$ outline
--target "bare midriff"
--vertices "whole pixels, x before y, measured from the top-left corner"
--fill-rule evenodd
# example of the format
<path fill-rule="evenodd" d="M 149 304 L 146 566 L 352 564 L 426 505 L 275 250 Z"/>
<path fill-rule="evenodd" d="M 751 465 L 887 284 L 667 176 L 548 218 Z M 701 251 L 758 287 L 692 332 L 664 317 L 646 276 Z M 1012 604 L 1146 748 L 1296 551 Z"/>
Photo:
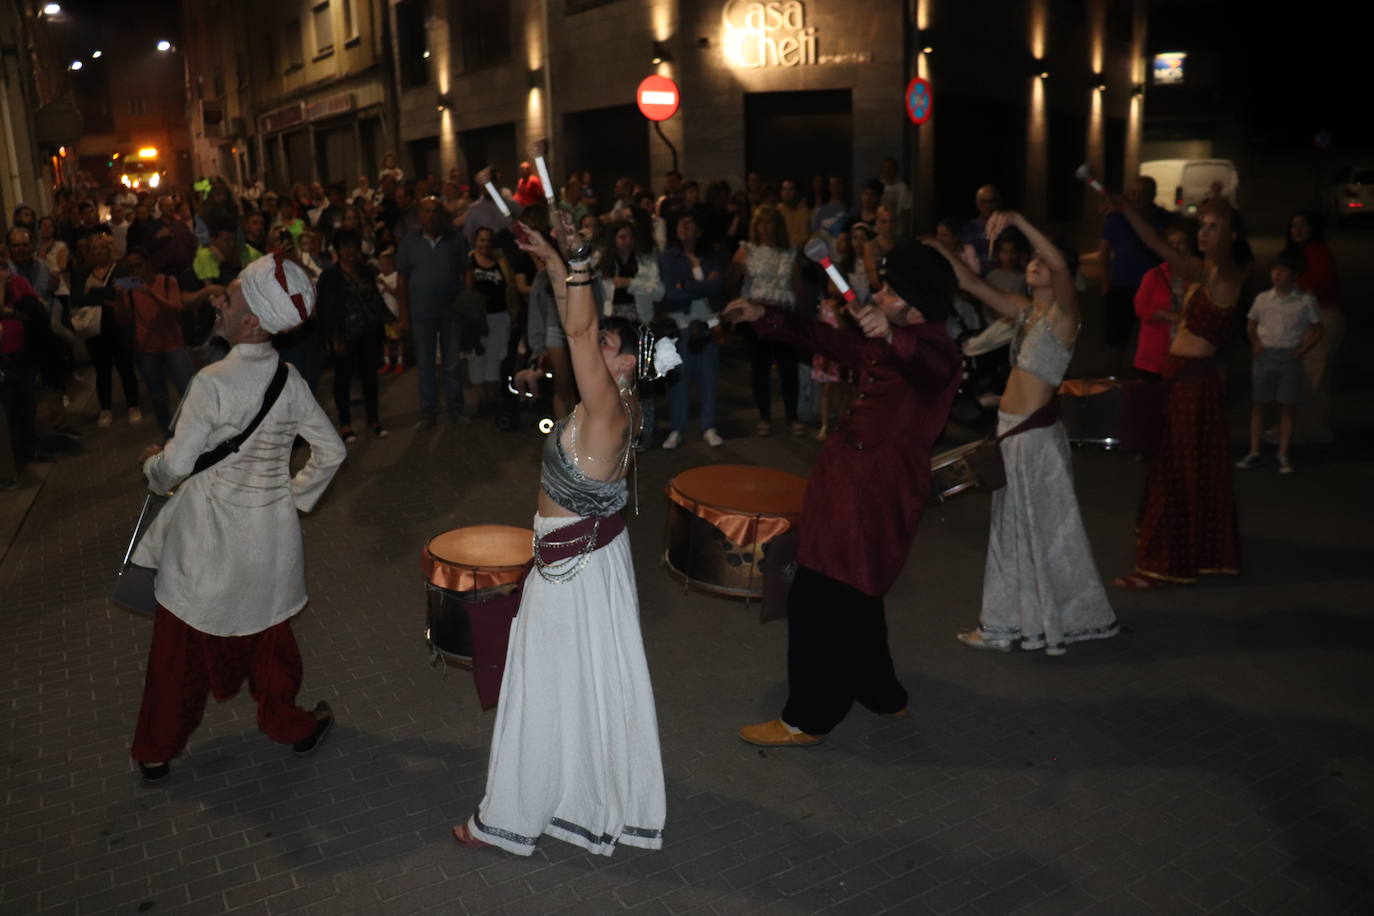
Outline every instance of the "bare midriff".
<path fill-rule="evenodd" d="M 1214 356 L 1216 352 L 1216 347 L 1204 338 L 1188 330 L 1186 326 L 1180 326 L 1177 334 L 1173 340 L 1168 351 L 1170 355 L 1192 358 L 1208 358 Z"/>
<path fill-rule="evenodd" d="M 999 405 L 999 409 L 1003 412 L 1015 415 L 1027 415 L 1046 405 L 1056 393 L 1056 389 L 1041 379 L 1018 367 L 1013 367 Z"/>

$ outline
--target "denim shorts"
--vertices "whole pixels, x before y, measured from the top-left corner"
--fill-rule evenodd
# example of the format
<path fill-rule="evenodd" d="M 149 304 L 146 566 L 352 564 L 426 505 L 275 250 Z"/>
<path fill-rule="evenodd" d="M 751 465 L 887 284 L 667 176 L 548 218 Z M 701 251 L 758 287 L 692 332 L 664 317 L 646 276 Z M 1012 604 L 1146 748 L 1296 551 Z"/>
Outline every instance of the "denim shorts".
<path fill-rule="evenodd" d="M 1295 356 L 1296 348 L 1285 348 L 1275 349 L 1265 348 L 1254 360 L 1252 368 L 1252 399 L 1254 403 L 1265 404 L 1296 405 L 1301 397 L 1303 378 L 1302 361 Z"/>

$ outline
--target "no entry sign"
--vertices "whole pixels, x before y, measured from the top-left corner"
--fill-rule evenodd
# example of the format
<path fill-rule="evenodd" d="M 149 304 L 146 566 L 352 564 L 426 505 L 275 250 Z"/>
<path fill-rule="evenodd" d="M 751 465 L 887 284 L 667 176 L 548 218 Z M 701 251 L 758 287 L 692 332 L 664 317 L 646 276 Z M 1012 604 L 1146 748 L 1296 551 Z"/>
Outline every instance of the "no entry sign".
<path fill-rule="evenodd" d="M 639 109 L 646 118 L 655 121 L 662 121 L 671 118 L 678 109 L 680 102 L 680 94 L 678 86 L 672 79 L 659 75 L 651 75 L 643 80 L 638 86 L 636 98 Z"/>
<path fill-rule="evenodd" d="M 911 80 L 907 87 L 905 97 L 905 107 L 908 116 L 913 123 L 919 125 L 925 123 L 931 117 L 933 96 L 930 83 L 925 79 L 918 77 Z"/>

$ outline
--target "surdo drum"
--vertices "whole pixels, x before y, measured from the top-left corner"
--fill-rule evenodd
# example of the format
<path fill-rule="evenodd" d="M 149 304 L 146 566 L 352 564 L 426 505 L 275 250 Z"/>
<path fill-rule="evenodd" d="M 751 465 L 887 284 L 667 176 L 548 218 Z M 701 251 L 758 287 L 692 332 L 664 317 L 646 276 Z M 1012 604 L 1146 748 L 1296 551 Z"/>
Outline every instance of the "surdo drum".
<path fill-rule="evenodd" d="M 426 640 L 435 663 L 443 659 L 470 670 L 473 666 L 473 615 L 481 613 L 483 605 L 508 596 L 519 586 L 526 565 L 532 557 L 533 529 L 496 525 L 480 525 L 454 529 L 433 537 L 422 550 L 422 569 L 425 576 L 427 601 Z"/>
<path fill-rule="evenodd" d="M 712 465 L 683 471 L 670 482 L 666 492 L 669 501 L 664 562 L 668 571 L 684 583 L 716 594 L 747 599 L 764 597 L 763 566 L 769 543 L 795 526 L 800 519 L 806 479 L 797 475 L 768 468 L 740 465 Z"/>

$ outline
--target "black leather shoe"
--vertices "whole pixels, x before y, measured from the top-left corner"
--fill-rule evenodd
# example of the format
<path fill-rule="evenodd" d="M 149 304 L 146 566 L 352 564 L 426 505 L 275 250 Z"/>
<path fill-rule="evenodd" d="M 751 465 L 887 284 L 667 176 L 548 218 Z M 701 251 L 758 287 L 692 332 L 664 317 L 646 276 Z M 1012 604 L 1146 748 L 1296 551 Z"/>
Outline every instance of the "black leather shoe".
<path fill-rule="evenodd" d="M 334 724 L 334 718 L 329 704 L 321 699 L 316 705 L 313 711 L 317 720 L 314 733 L 309 737 L 295 743 L 293 749 L 295 756 L 307 756 L 313 753 L 320 745 Z"/>
<path fill-rule="evenodd" d="M 166 762 L 155 765 L 150 765 L 139 761 L 138 764 L 142 777 L 145 783 L 152 783 L 161 781 L 170 775 L 170 765 Z"/>

